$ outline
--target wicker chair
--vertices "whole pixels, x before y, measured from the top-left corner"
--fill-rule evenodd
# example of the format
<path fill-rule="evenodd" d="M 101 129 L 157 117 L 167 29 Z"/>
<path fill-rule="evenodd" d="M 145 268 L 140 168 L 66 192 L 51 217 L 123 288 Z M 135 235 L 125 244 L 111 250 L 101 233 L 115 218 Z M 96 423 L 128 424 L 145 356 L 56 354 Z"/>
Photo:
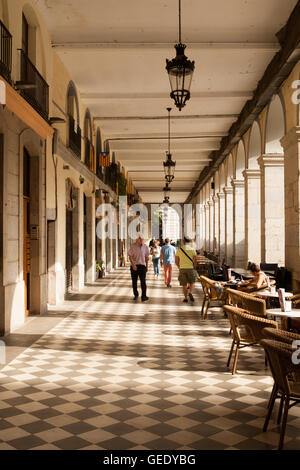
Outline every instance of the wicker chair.
<path fill-rule="evenodd" d="M 267 339 L 263 339 L 261 344 L 265 350 L 269 363 L 274 382 L 273 390 L 272 390 L 269 402 L 268 410 L 263 429 L 266 433 L 276 399 L 280 398 L 280 405 L 277 423 L 280 424 L 283 410 L 283 417 L 281 427 L 278 449 L 279 451 L 283 448 L 288 412 L 291 407 L 300 402 L 300 364 L 293 363 L 292 356 L 295 351 L 292 346 L 286 343 Z"/>
<path fill-rule="evenodd" d="M 240 308 L 249 312 L 254 315 L 263 317 L 266 316 L 266 304 L 263 299 L 257 298 L 250 294 L 243 292 L 231 289 L 227 289 L 228 299 L 229 304 Z"/>
<path fill-rule="evenodd" d="M 296 333 L 300 334 L 300 319 L 298 318 L 290 318 L 288 321 L 288 323 L 289 329 Z M 300 295 L 299 293 L 289 297 L 287 297 L 287 299 L 292 301 L 293 308 L 300 308 Z"/>
<path fill-rule="evenodd" d="M 232 371 L 233 376 L 236 373 L 239 350 L 246 347 L 260 345 L 260 341 L 265 337 L 263 332 L 264 328 L 268 326 L 277 329 L 279 325 L 275 321 L 252 315 L 248 312 L 239 308 L 226 305 L 224 308 L 228 316 L 231 326 L 233 339 L 227 363 L 228 368 L 235 348 L 235 354 Z"/>
<path fill-rule="evenodd" d="M 202 308 L 201 311 L 201 315 L 203 319 L 207 318 L 208 309 L 210 305 L 211 302 L 216 302 L 214 301 L 222 302 L 223 305 L 225 302 L 226 295 L 226 291 L 224 289 L 221 294 L 218 291 L 217 282 L 210 279 L 205 276 L 200 276 L 199 279 L 202 285 L 204 297 L 203 298 Z"/>
<path fill-rule="evenodd" d="M 295 333 L 284 330 L 279 329 L 269 328 L 268 327 L 264 329 L 264 334 L 266 339 L 269 339 L 282 342 L 284 343 L 291 344 L 296 340 L 300 341 L 300 335 Z"/>

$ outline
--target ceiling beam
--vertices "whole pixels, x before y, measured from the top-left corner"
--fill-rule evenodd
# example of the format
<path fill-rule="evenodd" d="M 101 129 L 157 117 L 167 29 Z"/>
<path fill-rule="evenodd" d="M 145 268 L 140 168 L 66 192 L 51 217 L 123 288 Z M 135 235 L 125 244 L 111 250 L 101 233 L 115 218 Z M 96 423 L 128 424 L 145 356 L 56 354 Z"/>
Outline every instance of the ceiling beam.
<path fill-rule="evenodd" d="M 105 116 L 101 117 L 99 116 L 94 117 L 94 121 L 121 121 L 144 120 L 167 120 L 169 116 L 143 116 Z M 240 114 L 200 114 L 198 115 L 172 115 L 171 120 L 206 119 L 233 119 L 237 118 Z"/>
<path fill-rule="evenodd" d="M 141 99 L 146 100 L 161 99 L 166 100 L 166 94 L 164 93 L 122 93 L 109 93 L 87 92 L 80 93 L 83 100 L 116 100 L 130 100 Z M 242 100 L 247 99 L 251 99 L 253 94 L 251 91 L 246 91 L 242 92 L 236 91 L 213 91 L 201 92 L 193 91 L 192 95 L 193 99 L 231 99 L 240 99 Z"/>
<path fill-rule="evenodd" d="M 52 47 L 58 50 L 70 51 L 85 50 L 121 49 L 167 49 L 175 47 L 173 42 L 56 42 L 58 43 L 53 42 Z M 187 42 L 188 47 L 194 50 L 199 49 L 199 50 L 216 51 L 232 50 L 235 51 L 243 50 L 258 51 L 277 51 L 281 48 L 277 42 L 271 43 L 261 43 L 239 42 Z"/>

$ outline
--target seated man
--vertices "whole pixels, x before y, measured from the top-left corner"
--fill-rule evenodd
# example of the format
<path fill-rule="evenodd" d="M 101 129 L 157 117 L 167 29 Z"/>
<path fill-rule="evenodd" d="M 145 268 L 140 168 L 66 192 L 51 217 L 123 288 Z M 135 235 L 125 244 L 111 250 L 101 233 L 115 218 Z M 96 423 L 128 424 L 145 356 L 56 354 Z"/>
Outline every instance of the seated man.
<path fill-rule="evenodd" d="M 249 267 L 249 270 L 253 276 L 253 278 L 251 279 L 242 281 L 238 287 L 238 290 L 248 292 L 252 292 L 261 288 L 269 286 L 268 285 L 268 279 L 265 273 L 261 270 L 259 265 L 255 263 L 251 263 Z"/>

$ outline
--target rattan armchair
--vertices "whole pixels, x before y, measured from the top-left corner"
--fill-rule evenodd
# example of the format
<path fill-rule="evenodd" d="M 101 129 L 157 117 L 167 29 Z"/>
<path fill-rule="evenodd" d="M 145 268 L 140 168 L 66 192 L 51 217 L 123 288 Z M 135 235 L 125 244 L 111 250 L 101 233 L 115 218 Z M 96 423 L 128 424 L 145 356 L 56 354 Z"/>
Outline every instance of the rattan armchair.
<path fill-rule="evenodd" d="M 232 289 L 227 289 L 228 301 L 229 304 L 240 308 L 249 312 L 254 315 L 263 317 L 266 316 L 266 303 L 263 299 L 257 298 L 250 294 Z"/>
<path fill-rule="evenodd" d="M 283 448 L 288 412 L 291 407 L 300 402 L 300 364 L 296 364 L 296 361 L 293 360 L 293 355 L 295 351 L 292 346 L 286 343 L 267 339 L 263 339 L 261 344 L 265 350 L 269 363 L 274 382 L 273 390 L 272 390 L 269 402 L 268 410 L 263 429 L 266 433 L 276 399 L 280 399 L 280 405 L 277 423 L 280 424 L 283 410 L 283 414 L 278 449 L 279 451 Z"/>
<path fill-rule="evenodd" d="M 300 341 L 300 335 L 296 333 L 290 332 L 285 330 L 270 328 L 266 327 L 264 330 L 265 339 L 269 339 L 282 342 L 284 343 L 291 344 L 296 340 Z"/>
<path fill-rule="evenodd" d="M 233 339 L 227 363 L 228 368 L 235 348 L 235 354 L 233 363 L 232 374 L 236 373 L 238 358 L 240 349 L 252 346 L 259 346 L 261 339 L 265 337 L 263 330 L 268 326 L 277 329 L 279 325 L 275 321 L 259 316 L 252 315 L 248 312 L 242 309 L 235 307 L 226 305 L 224 308 L 228 316 L 231 326 Z"/>
<path fill-rule="evenodd" d="M 222 292 L 219 292 L 218 283 L 210 279 L 205 276 L 200 276 L 199 279 L 201 283 L 203 291 L 203 300 L 201 312 L 203 319 L 207 318 L 208 309 L 211 303 L 217 301 L 222 303 L 222 305 L 225 303 L 226 293 L 225 289 L 222 289 Z"/>

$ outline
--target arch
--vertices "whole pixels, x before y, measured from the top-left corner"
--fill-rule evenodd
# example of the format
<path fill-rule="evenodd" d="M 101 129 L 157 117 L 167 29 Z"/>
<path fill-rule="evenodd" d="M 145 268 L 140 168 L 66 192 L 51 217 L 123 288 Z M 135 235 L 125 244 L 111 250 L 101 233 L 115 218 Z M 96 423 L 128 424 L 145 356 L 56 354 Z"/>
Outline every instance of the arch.
<path fill-rule="evenodd" d="M 92 145 L 92 139 L 93 135 L 92 128 L 92 122 L 91 115 L 89 109 L 87 109 L 85 113 L 84 122 L 84 138 L 88 139 Z"/>
<path fill-rule="evenodd" d="M 79 126 L 80 122 L 79 103 L 77 92 L 75 85 L 73 81 L 70 81 L 68 85 L 66 99 L 67 97 L 67 103 L 66 107 L 68 116 L 71 116 L 74 120 L 76 124 L 76 128 L 81 127 Z"/>
<path fill-rule="evenodd" d="M 213 194 L 217 194 L 215 193 L 219 192 L 219 183 L 220 179 L 219 170 L 220 166 L 217 171 L 215 173 L 213 177 L 214 186 L 213 193 Z"/>
<path fill-rule="evenodd" d="M 254 121 L 254 122 L 251 129 L 249 138 L 248 155 L 248 163 L 247 168 L 251 169 L 255 169 L 259 167 L 257 160 L 262 153 L 262 147 L 261 143 L 262 143 L 260 127 L 257 121 Z"/>
<path fill-rule="evenodd" d="M 45 49 L 44 40 L 39 22 L 38 17 L 33 7 L 28 2 L 23 5 L 22 11 L 28 23 L 29 27 L 29 49 L 28 54 L 30 59 L 42 75 L 44 77 L 46 77 L 46 53 Z"/>
<path fill-rule="evenodd" d="M 9 30 L 9 16 L 8 11 L 7 0 L 0 0 L 0 18 L 7 29 Z"/>
<path fill-rule="evenodd" d="M 281 100 L 279 95 L 275 95 L 272 100 L 268 108 L 266 124 L 266 131 L 265 152 L 269 154 L 272 153 L 277 153 L 282 154 L 283 150 L 279 140 L 285 135 L 285 111 Z"/>
<path fill-rule="evenodd" d="M 96 152 L 97 158 L 102 150 L 102 147 L 101 134 L 99 126 L 97 129 L 96 136 Z"/>
<path fill-rule="evenodd" d="M 231 153 L 227 156 L 225 167 L 225 185 L 227 186 L 229 185 L 231 180 L 234 176 L 233 169 L 233 157 Z"/>
<path fill-rule="evenodd" d="M 219 174 L 219 192 L 221 192 L 223 187 L 224 187 L 226 183 L 225 180 L 225 162 L 223 162 L 220 167 Z"/>
<path fill-rule="evenodd" d="M 237 152 L 236 154 L 235 171 L 235 175 L 236 179 L 242 179 L 242 174 L 245 169 L 246 163 L 245 153 L 245 149 L 243 139 L 241 139 L 238 144 Z"/>

